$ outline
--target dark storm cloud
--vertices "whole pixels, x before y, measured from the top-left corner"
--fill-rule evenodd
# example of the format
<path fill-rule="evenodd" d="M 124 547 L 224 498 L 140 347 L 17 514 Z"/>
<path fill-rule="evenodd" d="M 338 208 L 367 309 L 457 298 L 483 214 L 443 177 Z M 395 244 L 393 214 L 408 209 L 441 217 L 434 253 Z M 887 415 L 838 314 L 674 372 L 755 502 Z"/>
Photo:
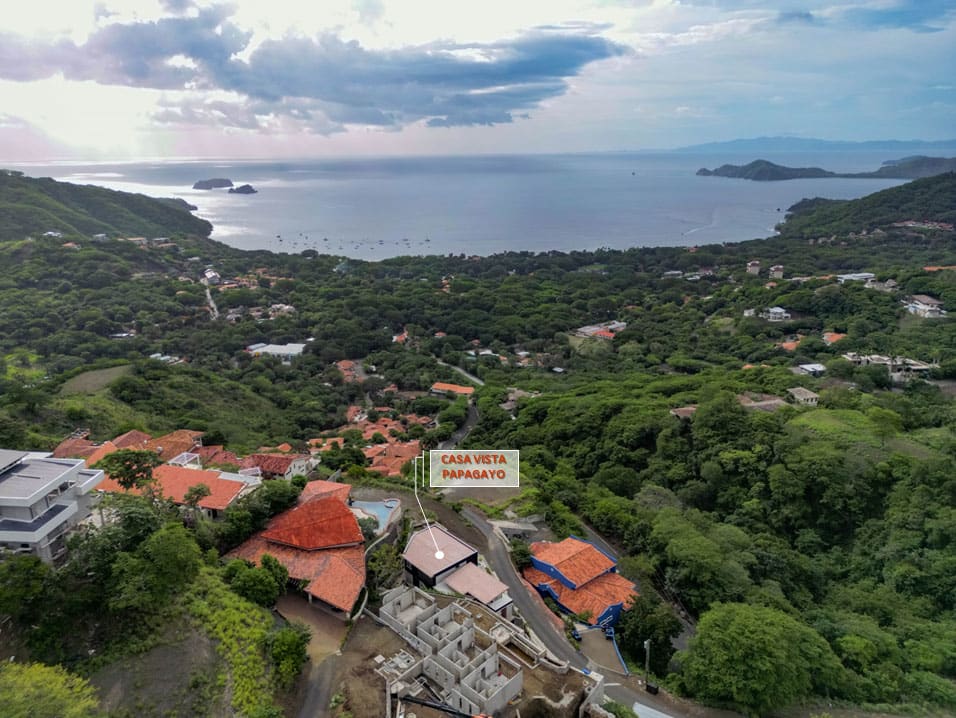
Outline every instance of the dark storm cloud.
<path fill-rule="evenodd" d="M 95 31 L 82 46 L 66 41 L 44 44 L 32 43 L 16 36 L 0 35 L 0 78 L 22 81 L 38 79 L 62 72 L 66 78 L 166 90 L 199 89 L 232 91 L 246 98 L 242 103 L 218 105 L 193 98 L 177 106 L 167 104 L 156 117 L 163 122 L 202 123 L 215 121 L 237 127 L 258 127 L 265 117 L 283 117 L 303 121 L 322 131 L 335 131 L 339 124 L 354 123 L 396 127 L 424 119 L 432 126 L 491 124 L 508 122 L 567 90 L 567 81 L 592 62 L 624 54 L 629 50 L 600 36 L 603 26 L 583 25 L 541 27 L 513 39 L 483 44 L 436 43 L 391 50 L 371 50 L 333 35 L 265 40 L 243 61 L 235 56 L 247 48 L 251 36 L 230 21 L 231 7 L 218 5 L 201 11 L 194 17 L 169 17 L 151 22 L 113 23 Z M 183 10 L 191 3 L 165 0 L 167 8 Z M 169 63 L 172 58 L 187 58 L 190 62 Z"/>

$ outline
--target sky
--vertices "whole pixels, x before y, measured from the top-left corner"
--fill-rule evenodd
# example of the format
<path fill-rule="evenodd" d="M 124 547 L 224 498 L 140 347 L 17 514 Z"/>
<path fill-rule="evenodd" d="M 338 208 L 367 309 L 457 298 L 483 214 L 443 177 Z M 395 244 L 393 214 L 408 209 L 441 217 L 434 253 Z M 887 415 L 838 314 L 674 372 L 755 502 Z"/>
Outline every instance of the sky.
<path fill-rule="evenodd" d="M 7 3 L 0 31 L 0 159 L 20 161 L 213 157 L 248 158 L 602 151 L 668 148 L 737 138 L 782 135 L 840 140 L 909 139 L 938 140 L 956 137 L 956 0 L 471 0 L 27 0 Z"/>

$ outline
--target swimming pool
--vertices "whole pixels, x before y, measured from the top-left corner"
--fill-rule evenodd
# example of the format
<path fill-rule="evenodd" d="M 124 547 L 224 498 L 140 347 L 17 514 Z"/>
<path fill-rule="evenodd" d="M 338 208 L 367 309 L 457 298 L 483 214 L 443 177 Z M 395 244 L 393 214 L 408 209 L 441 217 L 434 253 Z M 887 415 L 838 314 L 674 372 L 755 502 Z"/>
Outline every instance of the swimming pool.
<path fill-rule="evenodd" d="M 378 521 L 378 526 L 377 533 L 381 533 L 387 526 L 390 518 L 398 509 L 400 502 L 398 499 L 389 499 L 382 501 L 364 501 L 354 500 L 351 504 L 351 509 L 358 509 L 365 514 L 369 516 L 374 516 Z"/>

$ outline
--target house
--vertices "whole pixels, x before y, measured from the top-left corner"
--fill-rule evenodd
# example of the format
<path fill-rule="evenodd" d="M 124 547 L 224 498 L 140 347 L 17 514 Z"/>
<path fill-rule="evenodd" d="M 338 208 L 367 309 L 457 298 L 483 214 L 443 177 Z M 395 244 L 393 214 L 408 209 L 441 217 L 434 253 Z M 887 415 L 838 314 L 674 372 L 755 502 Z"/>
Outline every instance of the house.
<path fill-rule="evenodd" d="M 507 623 L 498 623 L 490 635 L 477 624 L 473 614 L 455 601 L 441 609 L 433 597 L 417 588 L 399 587 L 386 592 L 379 613 L 379 619 L 401 637 L 414 651 L 402 650 L 390 659 L 376 658 L 378 666 L 375 670 L 400 695 L 417 694 L 424 683 L 461 715 L 500 715 L 521 692 L 523 684 L 523 672 L 520 664 L 500 650 L 499 645 L 516 644 L 518 653 L 537 658 L 539 651 Z"/>
<path fill-rule="evenodd" d="M 822 335 L 823 342 L 828 346 L 829 346 L 845 338 L 848 334 L 836 332 L 824 332 Z"/>
<path fill-rule="evenodd" d="M 255 453 L 241 460 L 239 466 L 243 469 L 259 468 L 266 479 L 281 479 L 290 480 L 297 475 L 307 475 L 312 468 L 311 456 L 300 454 L 285 454 Z"/>
<path fill-rule="evenodd" d="M 774 265 L 770 267 L 769 276 L 773 279 L 782 279 L 784 269 L 783 265 Z"/>
<path fill-rule="evenodd" d="M 758 275 L 760 271 L 760 260 L 752 260 L 747 263 L 746 268 L 747 273 L 753 275 Z"/>
<path fill-rule="evenodd" d="M 453 592 L 473 599 L 483 604 L 507 620 L 511 620 L 513 613 L 513 602 L 508 592 L 508 587 L 495 576 L 475 564 L 468 562 L 463 565 L 444 580 L 443 584 L 438 585 L 439 590 L 445 588 Z"/>
<path fill-rule="evenodd" d="M 220 284 L 221 280 L 219 273 L 214 270 L 210 268 L 204 271 L 203 276 L 203 281 L 210 285 L 216 285 Z"/>
<path fill-rule="evenodd" d="M 795 373 L 818 377 L 823 375 L 826 371 L 826 366 L 819 363 L 809 363 L 807 364 L 802 364 L 795 367 Z"/>
<path fill-rule="evenodd" d="M 806 406 L 817 406 L 819 395 L 814 392 L 802 387 L 794 387 L 789 389 L 788 390 L 788 394 L 799 404 Z"/>
<path fill-rule="evenodd" d="M 938 318 L 945 317 L 947 313 L 942 307 L 943 301 L 930 296 L 922 294 L 917 294 L 910 297 L 908 301 L 903 301 L 908 312 L 917 316 L 924 318 Z"/>
<path fill-rule="evenodd" d="M 421 446 L 418 440 L 407 442 L 397 442 L 373 445 L 364 450 L 365 457 L 370 460 L 369 471 L 373 471 L 388 477 L 400 477 L 402 468 L 407 463 L 421 454 Z"/>
<path fill-rule="evenodd" d="M 89 516 L 96 497 L 93 491 L 104 479 L 103 471 L 87 469 L 82 459 L 36 458 L 25 452 L 0 449 L 0 553 L 3 549 L 19 554 L 31 554 L 48 563 L 53 563 L 63 557 L 66 551 L 66 535 L 70 529 Z"/>
<path fill-rule="evenodd" d="M 114 438 L 112 442 L 118 449 L 143 449 L 152 438 L 149 434 L 136 430 L 131 430 Z"/>
<path fill-rule="evenodd" d="M 314 498 L 274 517 L 263 531 L 259 532 L 228 554 L 227 558 L 240 558 L 259 565 L 265 553 L 273 556 L 287 569 L 290 580 L 302 583 L 309 602 L 317 605 L 343 620 L 350 618 L 364 588 L 366 575 L 362 532 L 354 515 L 345 503 L 335 496 L 327 495 Z"/>
<path fill-rule="evenodd" d="M 858 281 L 863 282 L 869 282 L 875 279 L 875 274 L 868 272 L 855 272 L 857 273 L 838 274 L 836 277 L 839 284 L 844 284 L 847 282 L 854 282 Z"/>
<path fill-rule="evenodd" d="M 451 393 L 460 396 L 466 396 L 470 397 L 474 392 L 474 387 L 453 384 L 441 382 L 435 382 L 430 389 L 430 393 L 437 395 L 444 395 Z"/>
<path fill-rule="evenodd" d="M 269 344 L 259 343 L 247 346 L 246 351 L 254 357 L 267 356 L 271 356 L 279 358 L 285 364 L 290 364 L 294 358 L 301 355 L 306 347 L 306 343 Z"/>
<path fill-rule="evenodd" d="M 421 529 L 412 534 L 408 541 L 403 555 L 405 580 L 409 585 L 433 588 L 467 562 L 477 565 L 478 553 L 475 548 L 463 541 L 439 524 L 432 524 L 430 528 Z"/>
<path fill-rule="evenodd" d="M 789 321 L 792 315 L 783 308 L 778 306 L 774 306 L 765 309 L 759 314 L 759 318 L 765 319 L 771 322 Z"/>
<path fill-rule="evenodd" d="M 346 504 L 348 504 L 352 487 L 350 484 L 319 480 L 307 482 L 297 500 L 298 504 L 303 504 L 313 499 L 325 497 L 333 497 Z"/>
<path fill-rule="evenodd" d="M 544 596 L 552 599 L 567 613 L 587 617 L 587 622 L 593 625 L 609 626 L 617 622 L 621 613 L 637 595 L 634 584 L 618 574 L 615 560 L 588 541 L 574 537 L 570 537 L 558 543 L 537 542 L 530 545 L 532 566 L 524 569 L 524 578 Z"/>
<path fill-rule="evenodd" d="M 156 452 L 164 463 L 181 454 L 191 452 L 200 446 L 203 432 L 184 429 L 180 429 L 159 437 L 150 439 L 142 448 Z"/>
<path fill-rule="evenodd" d="M 224 478 L 219 472 L 165 464 L 154 468 L 152 474 L 156 485 L 161 491 L 163 497 L 180 506 L 187 505 L 186 496 L 190 489 L 201 484 L 205 485 L 210 491 L 209 495 L 199 500 L 197 506 L 207 518 L 216 519 L 230 506 L 249 490 L 247 482 Z M 141 489 L 134 488 L 126 490 L 114 480 L 107 476 L 98 487 L 98 491 L 110 493 L 128 493 L 138 495 L 142 493 Z"/>

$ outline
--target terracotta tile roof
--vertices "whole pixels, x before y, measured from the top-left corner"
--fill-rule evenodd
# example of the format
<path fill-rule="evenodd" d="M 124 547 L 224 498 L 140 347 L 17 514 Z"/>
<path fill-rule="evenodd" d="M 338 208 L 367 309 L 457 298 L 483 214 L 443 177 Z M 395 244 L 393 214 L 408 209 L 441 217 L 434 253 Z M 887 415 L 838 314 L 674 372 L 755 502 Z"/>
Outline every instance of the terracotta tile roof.
<path fill-rule="evenodd" d="M 597 331 L 592 334 L 593 337 L 608 339 L 614 339 L 615 335 L 614 333 L 606 329 L 602 329 Z"/>
<path fill-rule="evenodd" d="M 472 563 L 466 563 L 444 580 L 445 584 L 454 591 L 463 595 L 469 595 L 484 603 L 490 603 L 507 591 L 508 587 L 493 575 L 489 573 Z"/>
<path fill-rule="evenodd" d="M 389 477 L 400 476 L 402 467 L 409 461 L 421 454 L 421 445 L 419 440 L 402 443 L 381 444 L 367 448 L 364 452 L 367 458 L 371 459 L 369 470 L 377 472 Z"/>
<path fill-rule="evenodd" d="M 298 497 L 298 503 L 301 504 L 320 498 L 330 496 L 343 502 L 347 502 L 352 488 L 351 484 L 333 482 L 321 480 L 315 480 L 307 483 Z"/>
<path fill-rule="evenodd" d="M 238 466 L 242 460 L 234 453 L 226 449 L 221 445 L 212 445 L 210 446 L 203 446 L 195 448 L 193 452 L 199 456 L 204 465 L 215 464 L 229 464 Z"/>
<path fill-rule="evenodd" d="M 359 544 L 364 540 L 356 518 L 348 507 L 339 499 L 328 497 L 320 497 L 302 504 L 275 517 L 262 533 L 263 538 L 272 543 L 287 545 L 298 549 L 307 551 Z"/>
<path fill-rule="evenodd" d="M 199 445 L 204 432 L 181 429 L 151 440 L 147 442 L 144 448 L 155 451 L 159 454 L 161 459 L 166 462 L 182 453 L 191 451 Z"/>
<path fill-rule="evenodd" d="M 524 578 L 535 587 L 549 586 L 557 596 L 560 603 L 575 614 L 590 613 L 588 622 L 594 625 L 599 617 L 611 606 L 622 603 L 626 609 L 631 601 L 638 595 L 633 584 L 617 573 L 604 574 L 576 589 L 570 589 L 559 581 L 530 566 L 523 571 Z"/>
<path fill-rule="evenodd" d="M 192 487 L 202 483 L 210 489 L 211 494 L 199 501 L 199 507 L 211 510 L 223 510 L 235 501 L 246 486 L 243 482 L 221 478 L 219 472 L 202 470 L 169 465 L 161 465 L 153 469 L 153 476 L 157 484 L 161 488 L 163 496 L 180 505 L 185 504 L 185 494 Z M 124 489 L 112 477 L 106 476 L 98 486 L 98 490 L 113 493 L 124 493 Z M 134 488 L 127 493 L 138 495 L 143 492 Z"/>
<path fill-rule="evenodd" d="M 825 344 L 830 345 L 839 341 L 845 338 L 848 335 L 844 333 L 832 332 L 824 332 L 823 335 L 823 340 Z"/>
<path fill-rule="evenodd" d="M 112 443 L 121 449 L 128 448 L 143 448 L 152 438 L 149 434 L 136 430 L 131 430 L 114 438 Z"/>
<path fill-rule="evenodd" d="M 293 448 L 290 443 L 282 443 L 276 447 L 278 451 L 286 453 L 291 452 Z"/>
<path fill-rule="evenodd" d="M 615 562 L 588 542 L 570 537 L 558 543 L 538 542 L 531 544 L 530 549 L 535 558 L 554 567 L 569 581 L 579 587 L 614 568 Z"/>
<path fill-rule="evenodd" d="M 70 437 L 61 442 L 54 450 L 52 454 L 53 458 L 85 458 L 91 455 L 96 449 L 98 445 L 96 443 L 84 438 L 76 438 Z"/>
<path fill-rule="evenodd" d="M 431 533 L 428 529 L 421 529 L 412 535 L 403 554 L 404 560 L 416 567 L 425 575 L 433 576 L 467 558 L 473 554 L 477 554 L 477 550 L 457 537 L 440 525 L 433 524 Z M 435 557 L 436 543 L 444 555 L 441 559 Z"/>
<path fill-rule="evenodd" d="M 341 437 L 332 437 L 330 438 L 312 438 L 308 442 L 312 453 L 329 451 L 335 444 L 340 448 L 343 448 L 345 439 Z"/>
<path fill-rule="evenodd" d="M 312 458 L 308 455 L 292 454 L 267 454 L 257 453 L 249 456 L 242 460 L 240 464 L 241 468 L 251 468 L 258 467 L 266 474 L 284 475 L 295 461 Z"/>
<path fill-rule="evenodd" d="M 88 467 L 91 467 L 108 455 L 120 449 L 114 442 L 108 441 L 96 448 L 92 454 L 86 458 L 86 463 Z"/>
<path fill-rule="evenodd" d="M 438 392 L 449 392 L 461 395 L 472 395 L 474 392 L 474 387 L 468 386 L 464 386 L 453 384 L 440 382 L 436 382 L 431 386 L 431 391 Z"/>
<path fill-rule="evenodd" d="M 290 579 L 309 582 L 305 590 L 316 598 L 343 611 L 350 611 L 358 598 L 365 581 L 364 549 L 362 545 L 314 551 L 305 551 L 288 546 L 269 542 L 261 534 L 257 534 L 235 549 L 227 554 L 227 558 L 241 558 L 258 565 L 263 555 L 268 554 L 277 559 L 288 571 Z"/>

